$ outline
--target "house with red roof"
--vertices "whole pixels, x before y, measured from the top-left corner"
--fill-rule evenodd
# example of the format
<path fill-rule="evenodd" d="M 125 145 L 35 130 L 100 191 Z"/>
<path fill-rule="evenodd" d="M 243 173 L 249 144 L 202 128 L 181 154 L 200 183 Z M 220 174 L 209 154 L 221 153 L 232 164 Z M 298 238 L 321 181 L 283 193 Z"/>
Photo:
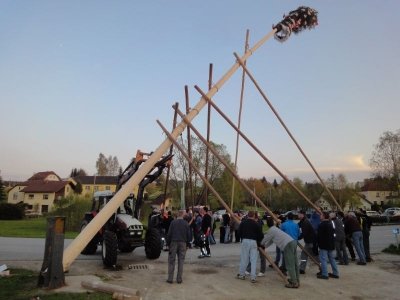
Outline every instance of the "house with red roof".
<path fill-rule="evenodd" d="M 47 171 L 36 173 L 26 181 L 16 184 L 8 193 L 8 203 L 24 203 L 30 211 L 40 214 L 49 212 L 57 201 L 73 193 L 74 189 L 73 183 L 69 181 L 63 181 L 54 171 Z"/>

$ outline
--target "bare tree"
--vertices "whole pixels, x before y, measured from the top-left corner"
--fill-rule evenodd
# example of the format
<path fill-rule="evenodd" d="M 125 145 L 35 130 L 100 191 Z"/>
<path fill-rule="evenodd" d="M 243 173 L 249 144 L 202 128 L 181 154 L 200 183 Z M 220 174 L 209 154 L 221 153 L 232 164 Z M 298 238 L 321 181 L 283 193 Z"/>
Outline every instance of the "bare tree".
<path fill-rule="evenodd" d="M 379 141 L 375 146 L 370 163 L 374 175 L 384 177 L 395 180 L 397 186 L 399 185 L 400 171 L 400 129 L 395 132 L 386 131 L 380 136 Z"/>

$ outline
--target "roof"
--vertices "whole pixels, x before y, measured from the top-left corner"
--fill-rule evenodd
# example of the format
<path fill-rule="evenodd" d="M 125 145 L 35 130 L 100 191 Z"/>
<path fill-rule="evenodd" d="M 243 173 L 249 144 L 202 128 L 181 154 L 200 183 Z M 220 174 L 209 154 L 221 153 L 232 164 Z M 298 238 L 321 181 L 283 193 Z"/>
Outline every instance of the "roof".
<path fill-rule="evenodd" d="M 70 184 L 70 182 L 66 181 L 36 181 L 38 182 L 33 182 L 28 186 L 21 190 L 21 192 L 30 193 L 54 193 L 58 192 L 63 189 L 66 185 Z"/>
<path fill-rule="evenodd" d="M 113 185 L 117 185 L 118 181 L 118 176 L 80 176 L 73 178 L 76 182 L 80 182 L 82 184 L 93 184 L 103 185 L 108 184 Z"/>
<path fill-rule="evenodd" d="M 35 181 L 39 180 L 42 181 L 46 179 L 49 175 L 55 175 L 60 181 L 61 179 L 55 172 L 51 171 L 45 171 L 43 172 L 39 172 L 34 174 L 33 176 L 28 179 L 28 181 Z"/>

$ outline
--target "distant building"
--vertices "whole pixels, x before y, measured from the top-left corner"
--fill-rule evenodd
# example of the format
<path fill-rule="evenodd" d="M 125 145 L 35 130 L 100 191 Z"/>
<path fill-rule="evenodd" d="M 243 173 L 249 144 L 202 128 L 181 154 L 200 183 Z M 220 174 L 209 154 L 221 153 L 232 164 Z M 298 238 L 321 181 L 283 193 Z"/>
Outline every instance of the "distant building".
<path fill-rule="evenodd" d="M 371 203 L 371 205 L 375 205 L 382 206 L 386 205 L 388 201 L 393 200 L 399 199 L 398 191 L 393 191 L 388 183 L 383 180 L 373 179 L 364 179 L 364 184 L 361 188 L 361 192 L 359 193 L 361 197 Z"/>
<path fill-rule="evenodd" d="M 9 190 L 8 195 L 8 203 L 22 203 L 26 204 L 27 209 L 38 214 L 46 213 L 49 212 L 57 201 L 73 193 L 74 185 L 69 181 L 63 181 L 57 174 L 52 171 L 48 171 L 44 172 L 40 172 L 35 174 L 26 181 L 18 183 Z"/>
<path fill-rule="evenodd" d="M 94 192 L 101 191 L 108 191 L 115 192 L 118 184 L 118 176 L 80 176 L 70 179 L 70 180 L 77 183 L 80 183 L 82 187 L 81 195 L 88 196 L 92 196 Z M 132 192 L 136 197 L 137 195 L 138 187 L 135 187 Z"/>

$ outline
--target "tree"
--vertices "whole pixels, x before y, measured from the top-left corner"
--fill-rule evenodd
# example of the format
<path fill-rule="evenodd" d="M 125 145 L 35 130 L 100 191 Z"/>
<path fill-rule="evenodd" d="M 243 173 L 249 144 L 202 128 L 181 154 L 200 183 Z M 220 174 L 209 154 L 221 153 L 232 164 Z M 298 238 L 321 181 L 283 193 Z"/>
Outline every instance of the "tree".
<path fill-rule="evenodd" d="M 1 175 L 0 178 L 0 203 L 3 202 L 7 202 L 7 196 L 5 192 L 5 189 L 2 179 Z"/>
<path fill-rule="evenodd" d="M 78 168 L 74 168 L 71 170 L 70 177 L 73 178 L 81 176 L 87 176 L 87 174 L 85 170 L 81 168 L 77 169 Z"/>
<path fill-rule="evenodd" d="M 109 155 L 108 158 L 102 153 L 100 153 L 98 158 L 96 162 L 97 175 L 100 176 L 116 176 L 120 173 L 121 169 L 117 158 L 118 157 Z"/>
<path fill-rule="evenodd" d="M 172 178 L 171 182 L 174 184 L 174 191 L 173 191 L 177 198 L 180 198 L 180 192 L 183 181 L 185 184 L 185 193 L 186 203 L 190 205 L 194 202 L 196 204 L 205 204 L 206 201 L 205 196 L 205 191 L 206 187 L 203 183 L 199 175 L 193 170 L 192 177 L 193 199 L 190 199 L 189 180 L 189 165 L 187 161 L 180 151 L 174 148 L 174 155 L 173 164 L 171 169 L 172 173 Z M 202 143 L 200 139 L 192 136 L 191 138 L 192 160 L 194 164 L 200 171 L 203 176 L 205 171 L 206 146 Z M 208 171 L 208 181 L 212 184 L 216 179 L 221 177 L 226 167 L 220 162 L 216 156 L 209 152 Z M 227 151 L 226 146 L 222 144 L 217 144 L 210 142 L 218 154 L 228 163 L 232 165 L 230 156 Z M 179 142 L 182 147 L 187 152 L 187 141 L 182 138 Z M 211 194 L 210 190 L 207 194 Z"/>
<path fill-rule="evenodd" d="M 107 166 L 108 164 L 106 156 L 102 153 L 100 153 L 98 158 L 96 162 L 97 175 L 99 176 L 103 176 L 107 175 L 108 171 Z"/>
<path fill-rule="evenodd" d="M 395 132 L 386 131 L 380 136 L 379 141 L 375 146 L 370 163 L 372 169 L 375 176 L 379 176 L 386 177 L 390 179 L 393 178 L 398 189 L 399 189 L 400 173 L 400 129 Z"/>

